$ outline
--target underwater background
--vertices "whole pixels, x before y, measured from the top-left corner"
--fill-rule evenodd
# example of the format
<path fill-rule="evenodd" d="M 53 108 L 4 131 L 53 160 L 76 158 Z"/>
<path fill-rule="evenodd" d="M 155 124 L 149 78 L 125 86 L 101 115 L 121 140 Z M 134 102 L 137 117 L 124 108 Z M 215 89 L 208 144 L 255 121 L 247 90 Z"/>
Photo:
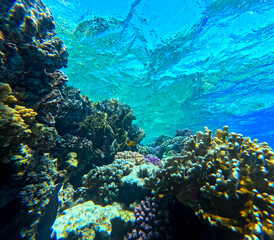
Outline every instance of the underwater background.
<path fill-rule="evenodd" d="M 273 146 L 273 107 L 274 103 L 273 84 L 273 64 L 274 52 L 273 23 L 274 5 L 273 1 L 244 1 L 240 0 L 204 1 L 126 1 L 56 1 L 46 0 L 45 2 L 54 14 L 58 34 L 68 47 L 69 57 L 68 68 L 64 70 L 70 79 L 69 84 L 79 88 L 94 101 L 112 98 L 119 98 L 121 102 L 129 104 L 134 111 L 137 118 L 136 123 L 146 131 L 144 142 L 148 143 L 160 134 L 167 134 L 173 136 L 176 129 L 188 127 L 194 131 L 202 130 L 205 125 L 214 130 L 228 124 L 232 130 L 266 142 Z"/>
<path fill-rule="evenodd" d="M 274 163 L 273 138 L 274 96 L 273 91 L 274 1 L 239 1 L 235 0 L 197 1 L 163 1 L 141 0 L 129 1 L 1 0 L 0 8 L 0 239 L 55 240 L 95 239 L 100 240 L 177 240 L 185 239 L 210 240 L 274 240 Z"/>

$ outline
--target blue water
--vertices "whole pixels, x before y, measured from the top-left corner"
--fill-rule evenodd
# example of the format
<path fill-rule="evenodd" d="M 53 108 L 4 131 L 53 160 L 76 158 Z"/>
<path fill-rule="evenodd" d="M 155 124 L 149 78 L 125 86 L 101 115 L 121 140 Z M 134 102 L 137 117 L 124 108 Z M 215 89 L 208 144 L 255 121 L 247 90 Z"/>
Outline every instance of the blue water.
<path fill-rule="evenodd" d="M 197 1 L 181 1 L 138 0 L 134 1 L 86 0 L 46 0 L 44 1 L 51 10 L 55 18 L 58 35 L 65 42 L 70 56 L 68 69 L 63 69 L 69 78 L 69 84 L 79 88 L 95 102 L 111 98 L 119 98 L 120 102 L 128 103 L 134 111 L 137 119 L 135 123 L 144 129 L 147 136 L 143 142 L 148 143 L 161 134 L 174 135 L 176 129 L 189 127 L 194 131 L 203 130 L 205 125 L 214 131 L 224 125 L 230 125 L 230 130 L 267 142 L 274 148 L 274 60 L 274 1 L 243 0 Z M 79 32 L 79 23 L 88 25 Z M 93 19 L 102 19 L 95 27 Z"/>

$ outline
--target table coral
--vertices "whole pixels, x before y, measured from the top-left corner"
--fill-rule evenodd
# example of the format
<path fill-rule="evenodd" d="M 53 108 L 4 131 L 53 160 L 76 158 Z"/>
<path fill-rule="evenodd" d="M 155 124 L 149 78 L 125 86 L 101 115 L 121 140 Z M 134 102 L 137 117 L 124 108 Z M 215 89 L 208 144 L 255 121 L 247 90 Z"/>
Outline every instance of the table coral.
<path fill-rule="evenodd" d="M 186 150 L 182 152 L 181 156 L 170 157 L 165 159 L 159 164 L 160 168 L 154 173 L 154 177 L 147 181 L 147 186 L 160 196 L 169 195 L 176 195 L 181 202 L 190 206 L 195 210 L 197 215 L 209 221 L 212 225 L 225 227 L 233 231 L 239 232 L 245 236 L 245 239 L 262 239 L 265 237 L 269 239 L 273 238 L 274 224 L 273 200 L 274 186 L 273 182 L 274 166 L 274 154 L 272 149 L 265 143 L 259 143 L 256 139 L 252 141 L 248 138 L 244 138 L 241 134 L 229 133 L 227 125 L 223 130 L 218 130 L 213 138 L 211 131 L 205 128 L 205 133 L 199 132 L 190 139 L 186 145 Z"/>
<path fill-rule="evenodd" d="M 117 220 L 123 223 L 123 225 L 131 225 L 135 220 L 134 213 L 129 211 L 123 210 L 120 204 L 116 203 L 103 207 L 99 205 L 95 205 L 91 200 L 82 204 L 77 205 L 64 211 L 61 216 L 58 217 L 52 227 L 53 231 L 57 239 L 73 239 L 81 237 L 81 239 L 95 239 L 95 235 L 106 236 L 102 239 L 109 239 L 109 237 L 115 229 L 113 225 L 117 224 Z M 121 240 L 126 232 L 125 231 L 126 227 L 124 226 L 124 229 L 119 228 L 119 233 L 115 233 L 120 235 Z"/>

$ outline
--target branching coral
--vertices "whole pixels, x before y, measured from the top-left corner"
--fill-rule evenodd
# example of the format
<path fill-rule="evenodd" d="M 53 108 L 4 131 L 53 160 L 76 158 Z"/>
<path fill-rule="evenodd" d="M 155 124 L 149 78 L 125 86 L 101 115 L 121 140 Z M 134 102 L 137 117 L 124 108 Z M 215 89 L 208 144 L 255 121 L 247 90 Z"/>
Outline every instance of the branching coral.
<path fill-rule="evenodd" d="M 256 139 L 252 141 L 248 138 L 244 138 L 241 134 L 229 133 L 227 125 L 223 130 L 218 130 L 215 136 L 212 137 L 211 131 L 206 128 L 205 133 L 199 132 L 190 139 L 187 143 L 186 150 L 182 152 L 181 156 L 170 157 L 165 159 L 159 164 L 160 168 L 155 171 L 154 176 L 147 181 L 146 186 L 153 189 L 160 197 L 166 195 L 176 195 L 179 200 L 184 204 L 191 206 L 196 212 L 198 216 L 208 220 L 212 225 L 225 227 L 233 231 L 239 232 L 244 235 L 246 239 L 262 239 L 265 237 L 269 239 L 273 238 L 274 225 L 273 202 L 274 186 L 273 182 L 274 166 L 274 154 L 271 148 L 265 143 L 258 143 Z"/>

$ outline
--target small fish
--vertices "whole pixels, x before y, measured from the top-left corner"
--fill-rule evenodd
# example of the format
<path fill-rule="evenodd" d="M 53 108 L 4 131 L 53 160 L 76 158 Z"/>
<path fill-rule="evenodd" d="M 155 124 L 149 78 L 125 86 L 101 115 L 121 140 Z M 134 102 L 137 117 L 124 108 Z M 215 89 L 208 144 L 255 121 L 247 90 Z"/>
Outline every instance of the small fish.
<path fill-rule="evenodd" d="M 130 141 L 130 142 L 126 144 L 129 146 L 136 146 L 138 144 L 134 141 Z"/>
<path fill-rule="evenodd" d="M 57 215 L 58 205 L 58 193 L 62 187 L 63 185 L 63 183 L 58 183 L 53 192 L 52 196 L 49 202 L 45 208 L 44 212 L 38 224 L 37 225 L 37 229 L 36 240 L 48 240 L 52 239 L 51 236 L 52 231 L 51 228 L 55 220 Z"/>

